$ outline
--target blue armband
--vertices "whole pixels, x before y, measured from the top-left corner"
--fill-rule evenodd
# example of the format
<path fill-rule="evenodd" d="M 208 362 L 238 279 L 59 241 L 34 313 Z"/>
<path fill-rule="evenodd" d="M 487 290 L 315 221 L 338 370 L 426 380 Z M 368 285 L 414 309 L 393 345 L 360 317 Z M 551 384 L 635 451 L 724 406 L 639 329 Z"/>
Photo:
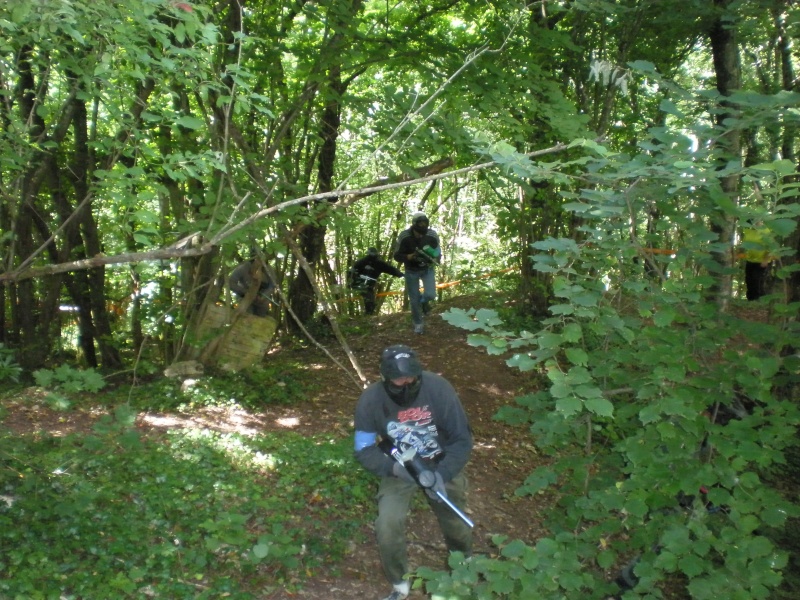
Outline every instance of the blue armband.
<path fill-rule="evenodd" d="M 356 431 L 355 436 L 355 451 L 357 452 L 371 445 L 375 445 L 377 434 L 374 432 Z"/>

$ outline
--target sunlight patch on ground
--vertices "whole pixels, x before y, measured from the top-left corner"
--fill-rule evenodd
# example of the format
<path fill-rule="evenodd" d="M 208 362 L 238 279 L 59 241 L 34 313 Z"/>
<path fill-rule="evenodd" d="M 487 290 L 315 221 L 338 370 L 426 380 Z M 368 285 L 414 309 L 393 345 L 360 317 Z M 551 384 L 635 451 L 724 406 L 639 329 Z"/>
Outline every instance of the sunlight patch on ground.
<path fill-rule="evenodd" d="M 482 384 L 479 386 L 481 390 L 486 392 L 494 396 L 506 396 L 511 394 L 510 392 L 502 389 L 495 384 L 490 383 L 488 384 Z"/>
<path fill-rule="evenodd" d="M 266 424 L 271 417 L 264 415 L 255 415 L 241 409 L 213 407 L 205 408 L 190 416 L 155 413 L 141 413 L 138 418 L 142 423 L 153 428 L 168 429 L 177 428 L 208 429 L 224 433 L 236 433 L 248 436 L 256 435 L 267 429 Z M 289 414 L 272 419 L 273 423 L 279 427 L 291 429 L 299 427 L 301 423 L 300 417 Z"/>
<path fill-rule="evenodd" d="M 139 420 L 149 426 L 156 428 L 204 428 L 226 433 L 236 433 L 250 436 L 258 434 L 263 428 L 263 421 L 258 417 L 240 409 L 218 408 L 206 408 L 191 416 L 171 415 L 152 413 L 144 413 L 139 416 Z"/>

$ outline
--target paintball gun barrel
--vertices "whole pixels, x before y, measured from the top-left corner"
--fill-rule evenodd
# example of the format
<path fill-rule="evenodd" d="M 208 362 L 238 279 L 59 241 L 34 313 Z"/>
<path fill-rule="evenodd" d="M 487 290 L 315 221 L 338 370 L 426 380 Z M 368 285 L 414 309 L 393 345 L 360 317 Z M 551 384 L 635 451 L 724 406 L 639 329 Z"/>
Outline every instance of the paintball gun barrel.
<path fill-rule="evenodd" d="M 386 454 L 404 466 L 421 488 L 431 491 L 436 481 L 434 473 L 429 469 L 418 455 L 413 447 L 408 448 L 405 452 L 401 452 L 390 440 L 384 438 L 378 444 L 379 448 Z M 473 529 L 474 524 L 465 513 L 458 508 L 455 504 L 451 502 L 447 496 L 441 492 L 435 491 L 436 496 L 444 503 L 467 525 Z"/>

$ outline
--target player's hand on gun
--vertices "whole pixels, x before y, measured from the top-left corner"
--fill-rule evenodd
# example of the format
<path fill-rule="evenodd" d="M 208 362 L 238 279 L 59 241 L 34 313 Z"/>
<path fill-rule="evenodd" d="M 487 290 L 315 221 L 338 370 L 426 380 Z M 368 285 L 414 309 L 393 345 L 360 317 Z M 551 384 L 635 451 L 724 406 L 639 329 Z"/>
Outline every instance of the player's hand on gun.
<path fill-rule="evenodd" d="M 442 501 L 440 497 L 436 493 L 443 495 L 441 496 L 447 497 L 445 484 L 441 475 L 438 471 L 433 473 L 435 480 L 432 486 L 425 488 L 425 492 L 430 499 L 440 502 Z"/>
<path fill-rule="evenodd" d="M 440 254 L 439 250 L 430 246 L 431 245 L 426 245 L 422 248 L 417 248 L 416 251 L 417 256 L 425 262 L 431 264 L 438 263 Z"/>

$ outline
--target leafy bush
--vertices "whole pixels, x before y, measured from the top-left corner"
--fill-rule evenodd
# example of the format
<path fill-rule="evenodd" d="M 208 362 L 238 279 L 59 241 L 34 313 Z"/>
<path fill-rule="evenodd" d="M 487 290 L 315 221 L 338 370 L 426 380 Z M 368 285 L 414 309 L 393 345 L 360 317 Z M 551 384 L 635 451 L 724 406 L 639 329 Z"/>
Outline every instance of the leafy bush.
<path fill-rule="evenodd" d="M 525 496 L 557 488 L 559 500 L 547 517 L 550 536 L 540 539 L 533 549 L 520 542 L 497 539 L 500 559 L 481 557 L 456 564 L 451 574 L 419 572 L 437 599 L 598 597 L 619 591 L 610 582 L 618 574 L 627 574 L 625 597 L 661 597 L 665 588 L 678 584 L 693 598 L 767 598 L 780 584 L 787 557 L 767 534 L 782 528 L 799 509 L 763 481 L 773 466 L 784 462 L 784 451 L 796 442 L 798 372 L 790 349 L 800 335 L 796 321 L 752 322 L 722 310 L 712 290 L 717 283 L 707 221 L 688 218 L 673 206 L 676 198 L 637 198 L 612 186 L 613 166 L 644 177 L 646 165 L 603 159 L 600 163 L 610 172 L 607 180 L 598 175 L 595 187 L 566 206 L 583 218 L 585 241 L 552 238 L 533 243 L 535 269 L 551 278 L 554 301 L 540 327 L 530 332 L 513 330 L 494 310 L 451 310 L 444 319 L 471 332 L 468 342 L 496 355 L 510 354 L 509 367 L 540 374 L 544 389 L 525 395 L 497 415 L 504 421 L 528 426 L 539 448 L 553 457 L 553 462 L 532 472 L 517 492 Z M 682 252 L 652 260 L 662 275 L 653 279 L 637 262 L 643 243 L 631 239 L 631 223 L 644 208 L 636 202 L 657 202 L 661 213 L 678 222 L 684 236 Z M 720 196 L 711 177 L 692 191 L 694 214 L 713 215 Z M 766 226 L 785 235 L 795 227 L 783 217 L 798 208 L 786 206 L 782 213 L 765 218 Z M 686 174 L 665 172 L 663 188 L 684 186 Z M 778 306 L 778 314 L 796 313 L 798 306 Z"/>
<path fill-rule="evenodd" d="M 106 383 L 102 375 L 92 368 L 84 370 L 76 369 L 68 365 L 62 365 L 53 370 L 39 369 L 33 373 L 35 382 L 41 387 L 49 391 L 47 399 L 49 404 L 54 408 L 65 409 L 70 406 L 70 398 L 81 393 L 96 393 L 105 387 Z"/>
<path fill-rule="evenodd" d="M 0 344 L 0 382 L 6 382 L 10 381 L 15 383 L 19 382 L 19 378 L 22 373 L 22 368 L 16 363 L 13 351 L 10 349 L 5 348 L 3 344 Z"/>

